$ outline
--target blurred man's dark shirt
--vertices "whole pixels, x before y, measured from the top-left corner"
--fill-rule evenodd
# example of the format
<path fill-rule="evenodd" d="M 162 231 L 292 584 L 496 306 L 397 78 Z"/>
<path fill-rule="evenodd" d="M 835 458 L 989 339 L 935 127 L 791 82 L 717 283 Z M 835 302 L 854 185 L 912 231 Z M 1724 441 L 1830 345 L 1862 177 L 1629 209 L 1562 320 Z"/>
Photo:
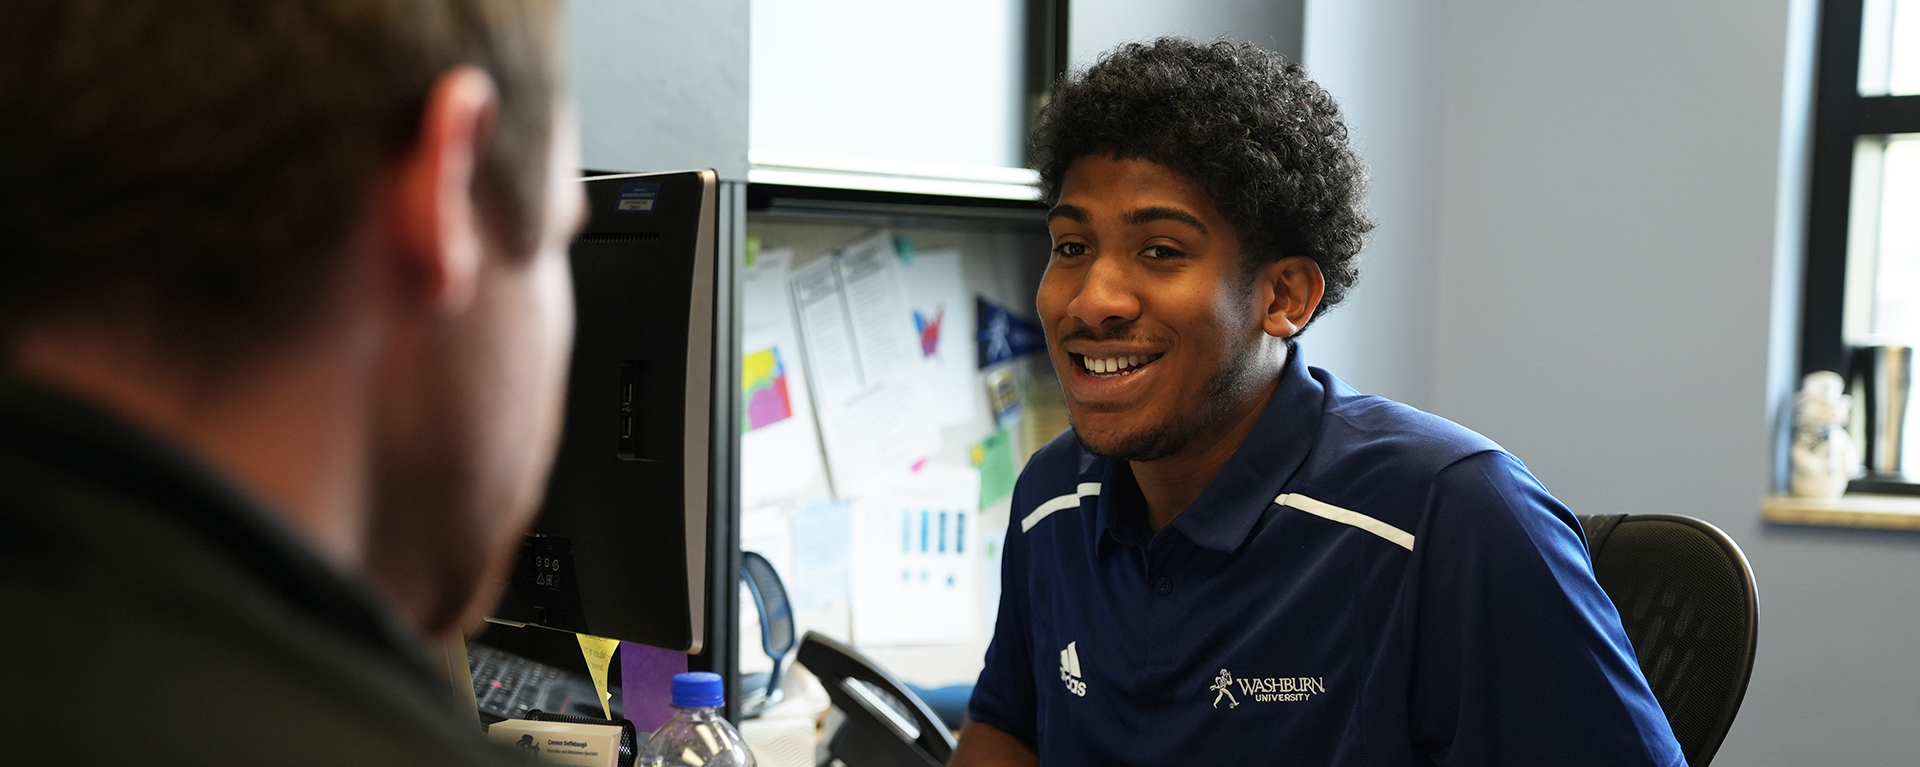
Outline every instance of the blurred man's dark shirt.
<path fill-rule="evenodd" d="M 7 763 L 60 764 L 488 765 L 522 763 L 480 739 L 473 713 L 460 711 L 449 686 L 424 659 L 416 639 L 392 622 L 363 586 L 342 575 L 250 499 L 197 462 L 105 412 L 0 375 L 0 642 L 0 722 L 36 724 L 9 737 Z"/>

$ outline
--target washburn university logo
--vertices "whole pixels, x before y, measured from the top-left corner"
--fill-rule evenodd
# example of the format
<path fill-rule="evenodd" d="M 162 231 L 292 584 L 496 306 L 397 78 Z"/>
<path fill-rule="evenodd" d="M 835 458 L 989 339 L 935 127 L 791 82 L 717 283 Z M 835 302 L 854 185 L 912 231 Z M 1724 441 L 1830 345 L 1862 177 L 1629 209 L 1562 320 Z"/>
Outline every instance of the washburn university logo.
<path fill-rule="evenodd" d="M 1223 699 L 1229 702 L 1229 708 L 1240 706 L 1240 699 L 1233 693 L 1236 686 L 1242 695 L 1250 696 L 1253 702 L 1291 702 L 1306 701 L 1316 694 L 1324 693 L 1326 689 L 1323 677 L 1294 677 L 1236 678 L 1224 667 L 1207 690 L 1216 692 L 1212 705 L 1217 709 Z"/>
<path fill-rule="evenodd" d="M 1208 689 L 1212 691 L 1218 691 L 1213 701 L 1213 707 L 1217 709 L 1223 697 L 1230 702 L 1229 708 L 1237 707 L 1240 703 L 1231 691 L 1233 679 L 1231 673 L 1223 668 L 1216 678 L 1213 686 Z"/>
<path fill-rule="evenodd" d="M 1070 642 L 1060 654 L 1060 676 L 1067 690 L 1077 696 L 1084 697 L 1086 693 L 1086 685 L 1082 677 L 1081 667 L 1077 652 L 1077 642 Z"/>

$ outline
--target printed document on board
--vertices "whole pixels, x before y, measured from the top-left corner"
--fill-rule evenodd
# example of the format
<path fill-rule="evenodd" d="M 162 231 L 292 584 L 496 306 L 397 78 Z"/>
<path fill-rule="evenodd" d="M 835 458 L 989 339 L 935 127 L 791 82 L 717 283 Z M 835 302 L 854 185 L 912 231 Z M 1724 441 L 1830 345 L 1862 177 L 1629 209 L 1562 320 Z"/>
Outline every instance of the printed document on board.
<path fill-rule="evenodd" d="M 978 471 L 965 467 L 929 466 L 908 479 L 853 503 L 851 574 L 854 642 L 859 646 L 963 644 L 975 640 L 979 625 L 981 566 Z"/>
<path fill-rule="evenodd" d="M 903 270 L 913 324 L 922 390 L 936 425 L 942 428 L 964 425 L 974 420 L 984 397 L 975 366 L 974 303 L 964 286 L 961 251 L 955 247 L 919 251 Z"/>
<path fill-rule="evenodd" d="M 822 495 L 829 490 L 810 397 L 809 376 L 802 354 L 789 288 L 791 249 L 770 249 L 762 252 L 753 266 L 741 269 L 741 479 L 742 507 L 749 508 Z"/>
<path fill-rule="evenodd" d="M 822 439 L 835 495 L 855 499 L 907 474 L 912 466 L 939 448 L 939 432 L 925 412 L 919 386 L 919 361 L 898 258 L 890 232 L 880 230 L 792 273 L 791 285 L 809 368 Z"/>

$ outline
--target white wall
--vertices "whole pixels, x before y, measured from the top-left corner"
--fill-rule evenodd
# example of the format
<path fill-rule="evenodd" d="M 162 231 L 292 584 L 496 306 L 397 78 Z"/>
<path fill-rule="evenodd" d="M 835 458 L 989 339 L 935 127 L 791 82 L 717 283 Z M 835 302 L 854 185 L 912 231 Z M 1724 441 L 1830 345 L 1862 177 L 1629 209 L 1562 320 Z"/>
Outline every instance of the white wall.
<path fill-rule="evenodd" d="M 1773 484 L 1773 420 L 1794 368 L 1805 104 L 1813 3 L 1806 0 L 1624 0 L 1612 3 L 1537 3 L 1524 0 L 1318 0 L 1307 7 L 1307 65 L 1347 107 L 1357 140 L 1376 170 L 1373 204 L 1383 222 L 1353 304 L 1307 335 L 1312 357 L 1367 389 L 1397 396 L 1483 431 L 1512 450 L 1578 512 L 1678 512 L 1702 517 L 1726 529 L 1746 550 L 1759 577 L 1761 638 L 1752 689 L 1716 765 L 1913 764 L 1920 756 L 1920 666 L 1912 662 L 1920 637 L 1920 535 L 1765 526 L 1758 503 Z"/>
<path fill-rule="evenodd" d="M 872 160 L 987 167 L 1022 167 L 1026 117 L 1023 90 L 1025 19 L 1022 0 L 971 0 L 967 2 L 935 2 L 928 0 L 752 0 L 751 148 L 755 151 Z"/>
<path fill-rule="evenodd" d="M 584 165 L 589 169 L 617 171 L 645 171 L 715 168 L 726 180 L 744 180 L 747 168 L 748 92 L 748 0 L 573 0 L 568 8 L 572 76 L 580 113 Z"/>

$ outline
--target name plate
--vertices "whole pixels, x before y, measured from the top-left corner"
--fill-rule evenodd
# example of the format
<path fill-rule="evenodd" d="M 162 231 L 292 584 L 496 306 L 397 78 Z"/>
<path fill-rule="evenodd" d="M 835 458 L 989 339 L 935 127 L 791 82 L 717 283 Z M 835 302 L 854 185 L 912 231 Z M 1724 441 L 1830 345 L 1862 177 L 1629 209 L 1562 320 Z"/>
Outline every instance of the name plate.
<path fill-rule="evenodd" d="M 583 767 L 617 767 L 622 728 L 618 726 L 520 720 L 499 721 L 488 728 L 488 736 L 490 740 L 519 748 L 534 756 L 542 763 Z"/>

